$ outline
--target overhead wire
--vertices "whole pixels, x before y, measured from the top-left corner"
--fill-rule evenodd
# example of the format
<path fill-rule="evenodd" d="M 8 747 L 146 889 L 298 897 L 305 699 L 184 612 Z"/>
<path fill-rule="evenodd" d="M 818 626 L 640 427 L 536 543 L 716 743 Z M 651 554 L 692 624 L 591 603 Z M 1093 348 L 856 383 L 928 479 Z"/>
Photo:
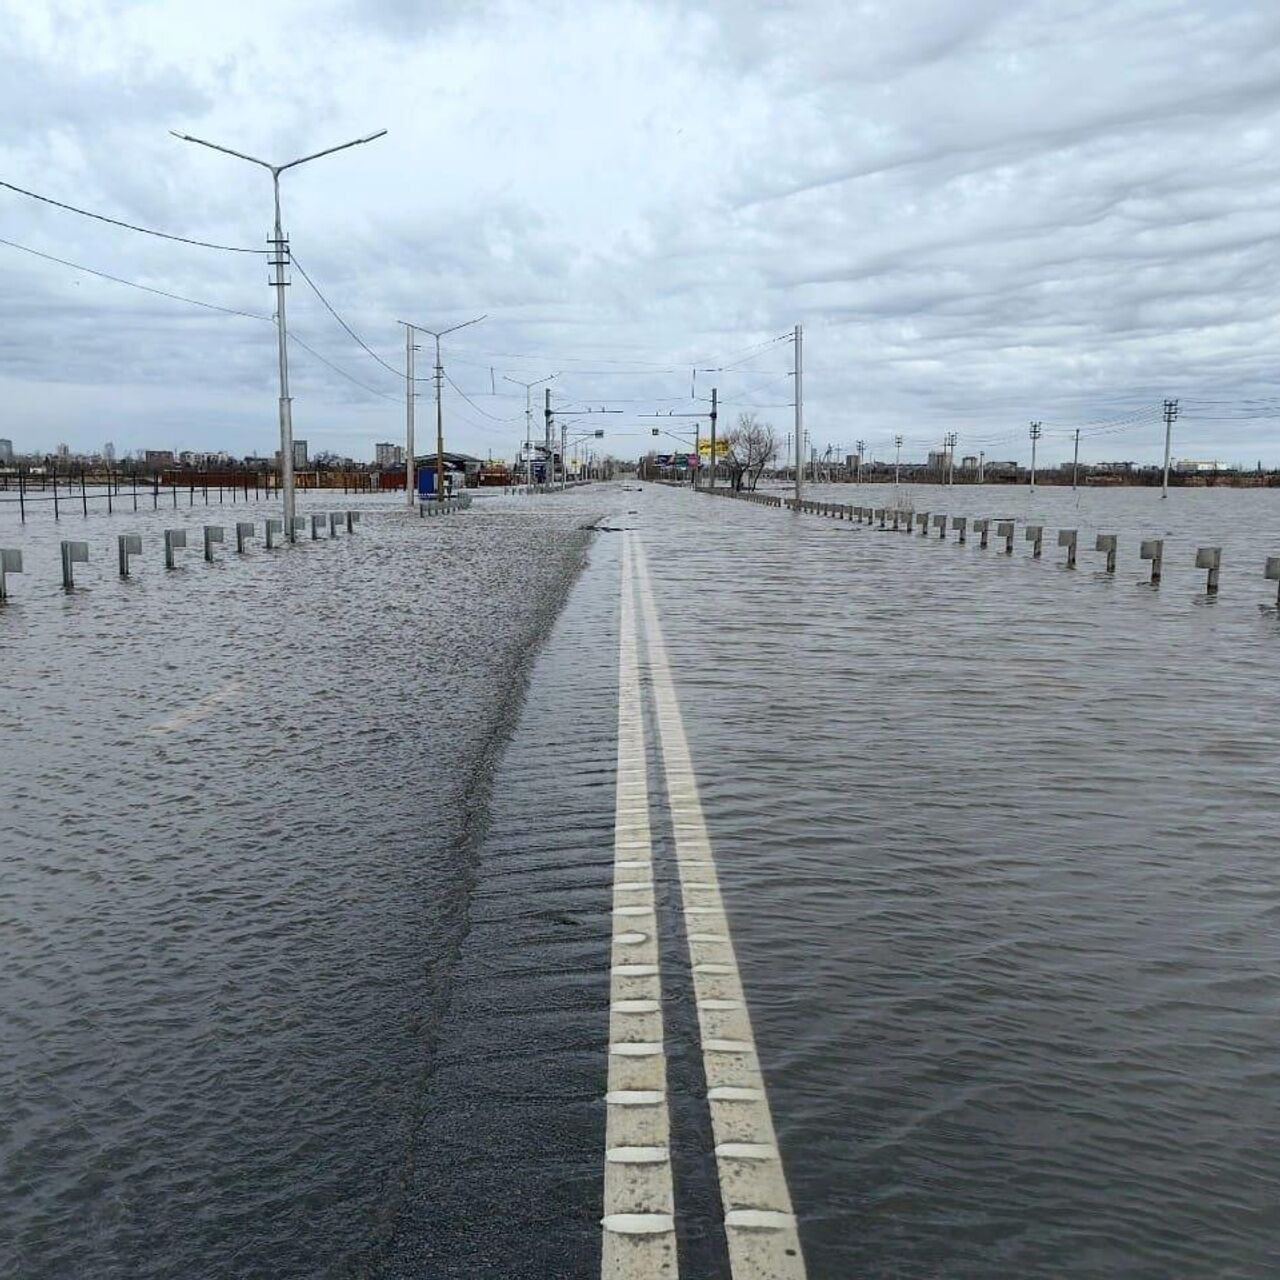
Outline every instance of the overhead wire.
<path fill-rule="evenodd" d="M 43 203 L 92 219 L 158 238 L 194 246 L 229 252 L 266 255 L 270 250 L 219 244 L 156 230 L 83 209 L 21 187 L 0 179 L 0 187 Z"/>

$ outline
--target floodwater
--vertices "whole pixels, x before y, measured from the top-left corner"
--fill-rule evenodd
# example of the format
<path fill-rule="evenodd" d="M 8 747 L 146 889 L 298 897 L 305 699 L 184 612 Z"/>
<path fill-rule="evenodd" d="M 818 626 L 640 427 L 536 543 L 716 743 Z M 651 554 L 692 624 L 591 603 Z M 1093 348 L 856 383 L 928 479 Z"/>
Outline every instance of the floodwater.
<path fill-rule="evenodd" d="M 486 500 L 459 516 L 423 523 L 373 499 L 356 536 L 279 553 L 162 573 L 154 528 L 138 578 L 114 580 L 114 533 L 137 527 L 132 516 L 28 528 L 27 570 L 0 616 L 0 728 L 7 811 L 0 832 L 0 1069 L 6 1105 L 0 1136 L 0 1249 L 21 1276 L 589 1277 L 598 1274 L 616 702 L 618 535 L 578 527 L 636 528 L 646 548 L 811 1277 L 1260 1277 L 1273 1275 L 1280 1231 L 1280 883 L 1274 871 L 1280 787 L 1280 620 L 1261 564 L 1280 550 L 1280 492 L 1092 491 L 988 489 L 906 495 L 918 510 L 1043 520 L 1046 553 L 1034 562 L 1019 530 L 1013 556 L 645 485 L 641 494 L 603 486 L 546 500 Z M 726 1278 L 693 1010 L 664 978 L 681 1274 Z M 54 536 L 91 539 L 85 591 L 61 594 Z M 675 911 L 670 833 L 655 795 L 655 877 L 663 920 Z M 1194 546 L 1224 546 L 1222 593 L 1206 598 Z M 1165 584 L 1150 588 L 1137 537 L 1167 536 Z M 1120 571 L 1100 574 L 1091 534 L 1121 535 Z M 884 506 L 892 490 L 838 486 L 814 497 Z M 1055 528 L 1080 528 L 1080 569 L 1061 568 Z M 674 934 L 662 971 L 685 964 Z"/>

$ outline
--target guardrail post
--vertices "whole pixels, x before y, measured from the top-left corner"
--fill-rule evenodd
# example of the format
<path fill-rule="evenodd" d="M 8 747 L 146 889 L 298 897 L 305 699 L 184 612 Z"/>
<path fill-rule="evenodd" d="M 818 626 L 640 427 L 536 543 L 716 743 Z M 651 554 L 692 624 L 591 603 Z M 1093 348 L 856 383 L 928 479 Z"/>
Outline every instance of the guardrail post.
<path fill-rule="evenodd" d="M 1268 580 L 1274 580 L 1280 583 L 1280 557 L 1268 557 L 1265 564 L 1264 577 Z M 1277 607 L 1280 608 L 1280 585 L 1277 587 Z M 2 588 L 2 581 L 0 581 L 0 588 Z"/>
<path fill-rule="evenodd" d="M 172 569 L 176 568 L 174 553 L 176 549 L 183 549 L 187 546 L 185 529 L 166 529 L 164 533 L 164 556 L 166 569 Z"/>
<path fill-rule="evenodd" d="M 966 543 L 967 521 L 967 517 L 953 517 L 951 521 L 951 528 L 958 533 L 957 542 L 962 545 Z"/>
<path fill-rule="evenodd" d="M 997 536 L 1005 538 L 1005 553 L 1009 555 L 1013 554 L 1014 523 L 1009 521 L 1005 521 L 997 523 Z"/>
<path fill-rule="evenodd" d="M 922 537 L 927 537 L 930 515 L 927 513 L 918 513 L 915 517 L 916 524 L 920 529 L 920 533 Z"/>
<path fill-rule="evenodd" d="M 1067 547 L 1066 567 L 1072 569 L 1076 568 L 1077 556 L 1078 530 L 1070 529 L 1058 530 L 1057 539 L 1057 545 L 1061 547 Z"/>
<path fill-rule="evenodd" d="M 237 522 L 235 527 L 236 531 L 236 548 L 238 554 L 245 554 L 245 545 L 246 541 L 255 537 L 255 526 L 253 522 Z"/>
<path fill-rule="evenodd" d="M 354 525 L 360 521 L 360 513 L 351 511 L 346 511 L 346 529 L 348 534 L 354 533 Z"/>
<path fill-rule="evenodd" d="M 876 510 L 875 515 L 879 521 L 879 526 L 882 531 L 886 528 L 886 509 L 881 508 Z"/>
<path fill-rule="evenodd" d="M 336 538 L 337 531 L 342 519 L 341 513 L 335 513 L 331 512 L 328 516 L 329 536 L 331 540 Z"/>
<path fill-rule="evenodd" d="M 275 549 L 276 544 L 274 534 L 283 534 L 283 520 L 279 518 L 267 518 L 265 522 L 265 545 L 267 550 Z"/>
<path fill-rule="evenodd" d="M 304 532 L 306 528 L 306 516 L 294 516 L 293 527 L 294 536 L 293 541 L 297 541 L 297 534 Z"/>
<path fill-rule="evenodd" d="M 81 541 L 64 541 L 60 543 L 61 549 L 62 577 L 64 590 L 71 591 L 74 587 L 73 570 L 72 566 L 76 563 L 88 563 L 88 543 Z"/>
<path fill-rule="evenodd" d="M 130 555 L 140 555 L 142 550 L 141 537 L 137 534 L 120 534 L 118 538 L 118 563 L 119 575 L 121 579 L 128 579 L 130 575 L 129 560 Z"/>
<path fill-rule="evenodd" d="M 1217 594 L 1219 587 L 1219 578 L 1221 558 L 1221 547 L 1203 547 L 1197 549 L 1195 567 L 1207 569 L 1206 594 Z"/>
<path fill-rule="evenodd" d="M 1096 536 L 1095 551 L 1106 552 L 1106 572 L 1113 575 L 1116 569 L 1117 539 L 1116 535 L 1108 535 L 1100 534 Z"/>
<path fill-rule="evenodd" d="M 1151 561 L 1151 575 L 1150 580 L 1153 585 L 1159 584 L 1162 578 L 1162 568 L 1164 544 L 1164 539 L 1153 539 L 1151 540 L 1142 540 L 1140 544 L 1140 559 Z"/>
<path fill-rule="evenodd" d="M 1025 530 L 1025 540 L 1029 541 L 1033 543 L 1032 558 L 1040 558 L 1042 554 L 1043 526 L 1027 526 Z"/>
<path fill-rule="evenodd" d="M 214 559 L 213 544 L 224 542 L 224 528 L 220 526 L 203 526 L 203 547 L 205 560 L 212 563 Z"/>
<path fill-rule="evenodd" d="M 942 514 L 933 516 L 933 525 L 939 532 L 939 536 L 940 540 L 945 540 L 948 520 L 947 514 Z"/>
<path fill-rule="evenodd" d="M 990 520 L 986 518 L 976 518 L 973 522 L 973 527 L 974 531 L 980 534 L 980 549 L 984 550 L 988 549 Z"/>
<path fill-rule="evenodd" d="M 312 514 L 310 518 L 311 532 L 311 541 L 319 540 L 324 521 L 324 517 L 321 515 Z"/>
<path fill-rule="evenodd" d="M 6 578 L 7 573 L 23 573 L 22 551 L 16 549 L 0 548 L 0 601 L 5 601 L 8 597 Z"/>

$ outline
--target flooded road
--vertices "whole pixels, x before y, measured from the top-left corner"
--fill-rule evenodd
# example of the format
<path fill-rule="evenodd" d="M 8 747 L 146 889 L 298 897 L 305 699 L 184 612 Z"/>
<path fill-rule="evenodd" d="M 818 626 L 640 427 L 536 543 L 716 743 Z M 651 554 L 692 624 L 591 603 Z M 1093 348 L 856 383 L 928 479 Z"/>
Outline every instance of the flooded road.
<path fill-rule="evenodd" d="M 809 1276 L 1262 1277 L 1273 1273 L 1280 1167 L 1280 886 L 1274 873 L 1275 815 L 1280 804 L 1280 623 L 1260 565 L 1280 541 L 1271 493 L 1175 492 L 1153 527 L 1143 491 L 1084 495 L 1123 542 L 1120 572 L 1099 574 L 1090 548 L 1093 507 L 1061 525 L 1081 528 L 1081 569 L 647 486 L 482 504 L 432 523 L 374 502 L 352 538 L 164 576 L 152 530 L 146 573 L 126 585 L 99 563 L 78 593 L 56 589 L 56 550 L 28 545 L 28 569 L 0 620 L 7 811 L 1 842 L 5 1249 L 24 1276 L 599 1276 L 604 1205 L 624 536 L 643 557 Z M 681 1274 L 734 1277 L 683 898 L 681 838 L 652 628 L 642 628 L 638 665 L 674 1206 Z M 1171 548 L 1222 542 L 1223 591 L 1203 597 L 1203 579 Z M 1136 536 L 1170 537 L 1165 585 L 1158 592 L 1136 558 Z M 1014 491 L 971 494 L 952 514 L 1018 515 Z M 883 504 L 889 492 L 833 490 L 831 500 Z M 121 517 L 89 531 L 104 553 Z"/>

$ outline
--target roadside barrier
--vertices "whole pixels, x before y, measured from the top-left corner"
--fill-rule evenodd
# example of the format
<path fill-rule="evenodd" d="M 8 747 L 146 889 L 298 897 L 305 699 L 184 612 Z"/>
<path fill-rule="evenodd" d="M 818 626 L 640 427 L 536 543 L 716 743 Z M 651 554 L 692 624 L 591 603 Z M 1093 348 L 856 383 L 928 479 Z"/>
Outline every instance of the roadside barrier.
<path fill-rule="evenodd" d="M 946 541 L 948 525 L 957 535 L 956 544 L 965 546 L 969 529 L 978 536 L 978 549 L 988 550 L 992 521 L 987 517 L 973 518 L 895 508 L 874 508 L 794 499 L 776 495 L 700 487 L 697 492 L 783 510 L 870 525 L 878 521 L 880 530 L 913 532 L 918 527 L 921 537 L 927 538 L 931 527 L 937 530 L 939 541 Z M 1193 567 L 1206 571 L 1205 593 L 1211 596 L 1219 592 L 1222 555 L 1221 547 L 1198 547 Z M 1164 539 L 1145 539 L 1140 542 L 1139 558 L 1151 563 L 1150 584 L 1158 587 L 1164 579 Z M 1118 535 L 1098 533 L 1095 540 L 1095 551 L 1104 554 L 1103 571 L 1110 576 L 1117 573 Z M 1056 536 L 1057 545 L 1066 549 L 1065 569 L 1077 569 L 1078 529 L 1058 529 Z M 1031 544 L 1031 559 L 1042 558 L 1044 525 L 1024 525 L 1024 539 Z M 1004 540 L 1004 554 L 1012 556 L 1016 521 L 994 521 L 996 536 Z M 1280 583 L 1280 556 L 1266 557 L 1263 579 Z M 1277 608 L 1280 608 L 1280 587 L 1277 588 Z"/>
<path fill-rule="evenodd" d="M 67 591 L 75 590 L 74 565 L 90 563 L 89 542 L 63 539 L 59 545 L 62 587 Z M 129 580 L 134 572 L 133 559 L 143 554 L 143 539 L 139 533 L 116 535 L 118 576 L 123 580 Z M 9 599 L 7 575 L 24 573 L 23 552 L 17 548 L 0 548 L 0 603 Z M 187 527 L 162 530 L 164 568 L 171 570 L 178 567 L 177 552 L 187 548 Z M 353 533 L 361 513 L 349 511 L 312 518 L 313 539 L 318 536 L 315 530 L 327 521 L 332 540 L 344 523 L 348 533 Z M 203 559 L 209 563 L 216 563 L 215 546 L 225 542 L 224 526 L 207 525 L 202 527 Z M 236 522 L 235 529 L 237 554 L 247 554 L 246 543 L 256 537 L 256 525 L 252 522 Z M 282 518 L 267 518 L 264 523 L 265 548 L 273 549 L 278 545 L 276 539 L 283 529 Z M 305 529 L 305 518 L 296 518 L 295 524 L 299 530 Z"/>

